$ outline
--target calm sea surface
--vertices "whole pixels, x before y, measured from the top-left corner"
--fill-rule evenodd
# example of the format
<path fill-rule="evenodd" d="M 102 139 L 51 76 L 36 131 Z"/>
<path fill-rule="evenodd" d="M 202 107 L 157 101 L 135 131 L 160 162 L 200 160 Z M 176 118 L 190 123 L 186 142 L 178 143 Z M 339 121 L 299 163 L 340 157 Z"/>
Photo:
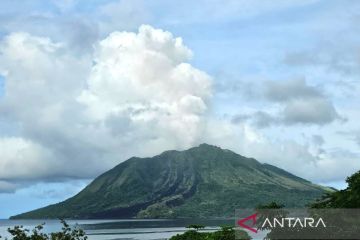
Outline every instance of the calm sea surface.
<path fill-rule="evenodd" d="M 80 228 L 84 229 L 90 240 L 120 239 L 125 240 L 133 240 L 137 239 L 142 240 L 157 239 L 167 239 L 175 235 L 186 231 L 185 227 L 191 224 L 201 224 L 207 226 L 206 231 L 212 231 L 217 230 L 219 225 L 234 225 L 234 220 L 203 220 L 205 219 L 198 220 L 194 219 L 158 220 L 146 220 L 131 219 L 127 220 L 66 220 L 72 226 L 78 225 Z M 7 228 L 17 225 L 22 225 L 26 228 L 31 229 L 35 226 L 45 222 L 44 232 L 48 232 L 59 231 L 62 226 L 58 220 L 0 220 L 0 235 L 4 237 L 10 236 L 7 232 Z"/>

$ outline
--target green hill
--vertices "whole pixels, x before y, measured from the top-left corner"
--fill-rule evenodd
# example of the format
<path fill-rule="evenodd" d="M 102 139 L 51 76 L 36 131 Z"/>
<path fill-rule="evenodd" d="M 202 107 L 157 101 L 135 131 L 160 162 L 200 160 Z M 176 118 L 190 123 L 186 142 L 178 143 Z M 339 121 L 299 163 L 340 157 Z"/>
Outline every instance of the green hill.
<path fill-rule="evenodd" d="M 38 218 L 126 218 L 134 217 L 145 218 L 208 217 L 232 217 L 236 208 L 252 207 L 274 201 L 281 203 L 288 207 L 299 207 L 309 203 L 322 196 L 326 189 L 269 164 L 263 164 L 251 158 L 246 158 L 231 151 L 205 144 L 183 151 L 168 151 L 151 158 L 140 158 L 134 157 L 120 164 L 98 177 L 77 195 L 62 202 L 12 217 L 13 219 Z"/>

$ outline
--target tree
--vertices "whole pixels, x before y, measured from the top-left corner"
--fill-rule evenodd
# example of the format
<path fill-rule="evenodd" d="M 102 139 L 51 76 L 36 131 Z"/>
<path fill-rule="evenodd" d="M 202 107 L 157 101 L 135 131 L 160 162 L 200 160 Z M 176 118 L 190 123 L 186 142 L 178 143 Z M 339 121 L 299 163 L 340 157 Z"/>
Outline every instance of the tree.
<path fill-rule="evenodd" d="M 360 171 L 358 171 L 351 176 L 346 179 L 347 184 L 348 182 L 348 187 L 344 190 L 342 190 L 330 193 L 324 195 L 322 199 L 318 201 L 311 205 L 312 208 L 360 208 Z"/>
<path fill-rule="evenodd" d="M 204 229 L 206 227 L 203 225 L 193 224 L 188 226 L 185 228 L 193 229 L 197 231 Z"/>

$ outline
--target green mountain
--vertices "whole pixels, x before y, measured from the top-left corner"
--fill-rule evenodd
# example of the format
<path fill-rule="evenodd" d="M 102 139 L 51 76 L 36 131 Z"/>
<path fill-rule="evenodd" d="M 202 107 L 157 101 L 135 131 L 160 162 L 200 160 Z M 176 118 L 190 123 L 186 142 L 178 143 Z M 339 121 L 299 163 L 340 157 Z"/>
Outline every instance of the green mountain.
<path fill-rule="evenodd" d="M 151 158 L 140 158 L 134 157 L 120 164 L 98 177 L 83 190 L 73 197 L 59 203 L 12 217 L 13 219 L 38 218 L 123 218 L 136 217 L 140 218 L 213 217 L 232 217 L 235 209 L 250 207 L 275 201 L 289 207 L 301 207 L 322 196 L 328 190 L 271 165 L 260 163 L 254 159 L 241 156 L 231 151 L 205 144 L 199 146 L 183 151 L 168 151 Z"/>

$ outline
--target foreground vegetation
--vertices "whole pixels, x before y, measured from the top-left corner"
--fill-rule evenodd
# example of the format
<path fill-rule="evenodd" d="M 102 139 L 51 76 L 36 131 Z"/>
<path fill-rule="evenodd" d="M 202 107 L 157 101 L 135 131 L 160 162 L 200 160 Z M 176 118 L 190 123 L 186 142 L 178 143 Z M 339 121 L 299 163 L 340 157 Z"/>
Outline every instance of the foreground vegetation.
<path fill-rule="evenodd" d="M 222 225 L 221 230 L 214 232 L 201 232 L 201 230 L 205 228 L 205 226 L 199 225 L 189 225 L 191 226 L 187 227 L 191 229 L 182 234 L 179 234 L 169 239 L 172 240 L 234 240 L 235 238 L 235 230 L 230 226 L 223 226 Z M 237 231 L 236 234 L 237 239 L 251 239 L 251 237 L 244 231 Z"/>
<path fill-rule="evenodd" d="M 87 237 L 82 229 L 76 227 L 72 228 L 63 220 L 61 220 L 63 226 L 61 231 L 48 234 L 42 232 L 44 224 L 36 226 L 33 230 L 29 230 L 22 227 L 24 226 L 16 226 L 13 228 L 8 228 L 8 231 L 11 235 L 11 240 L 87 240 Z M 172 240 L 235 240 L 235 230 L 230 226 L 222 226 L 220 231 L 212 232 L 200 232 L 206 227 L 202 225 L 191 225 L 187 227 L 190 229 L 183 234 L 179 234 L 169 239 Z M 251 239 L 249 235 L 245 231 L 236 232 L 238 239 Z"/>
<path fill-rule="evenodd" d="M 44 224 L 36 226 L 33 230 L 29 231 L 31 230 L 26 229 L 22 226 L 16 226 L 13 228 L 8 228 L 8 232 L 10 233 L 11 237 L 10 239 L 15 240 L 87 240 L 87 236 L 85 236 L 85 232 L 81 229 L 76 227 L 73 228 L 68 225 L 64 220 L 60 220 L 63 225 L 61 231 L 48 234 L 42 232 L 43 228 L 44 228 Z"/>
<path fill-rule="evenodd" d="M 348 182 L 348 186 L 346 189 L 326 194 L 322 199 L 311 205 L 311 207 L 316 208 L 360 208 L 360 171 L 359 171 L 354 174 L 346 179 L 347 184 Z"/>

